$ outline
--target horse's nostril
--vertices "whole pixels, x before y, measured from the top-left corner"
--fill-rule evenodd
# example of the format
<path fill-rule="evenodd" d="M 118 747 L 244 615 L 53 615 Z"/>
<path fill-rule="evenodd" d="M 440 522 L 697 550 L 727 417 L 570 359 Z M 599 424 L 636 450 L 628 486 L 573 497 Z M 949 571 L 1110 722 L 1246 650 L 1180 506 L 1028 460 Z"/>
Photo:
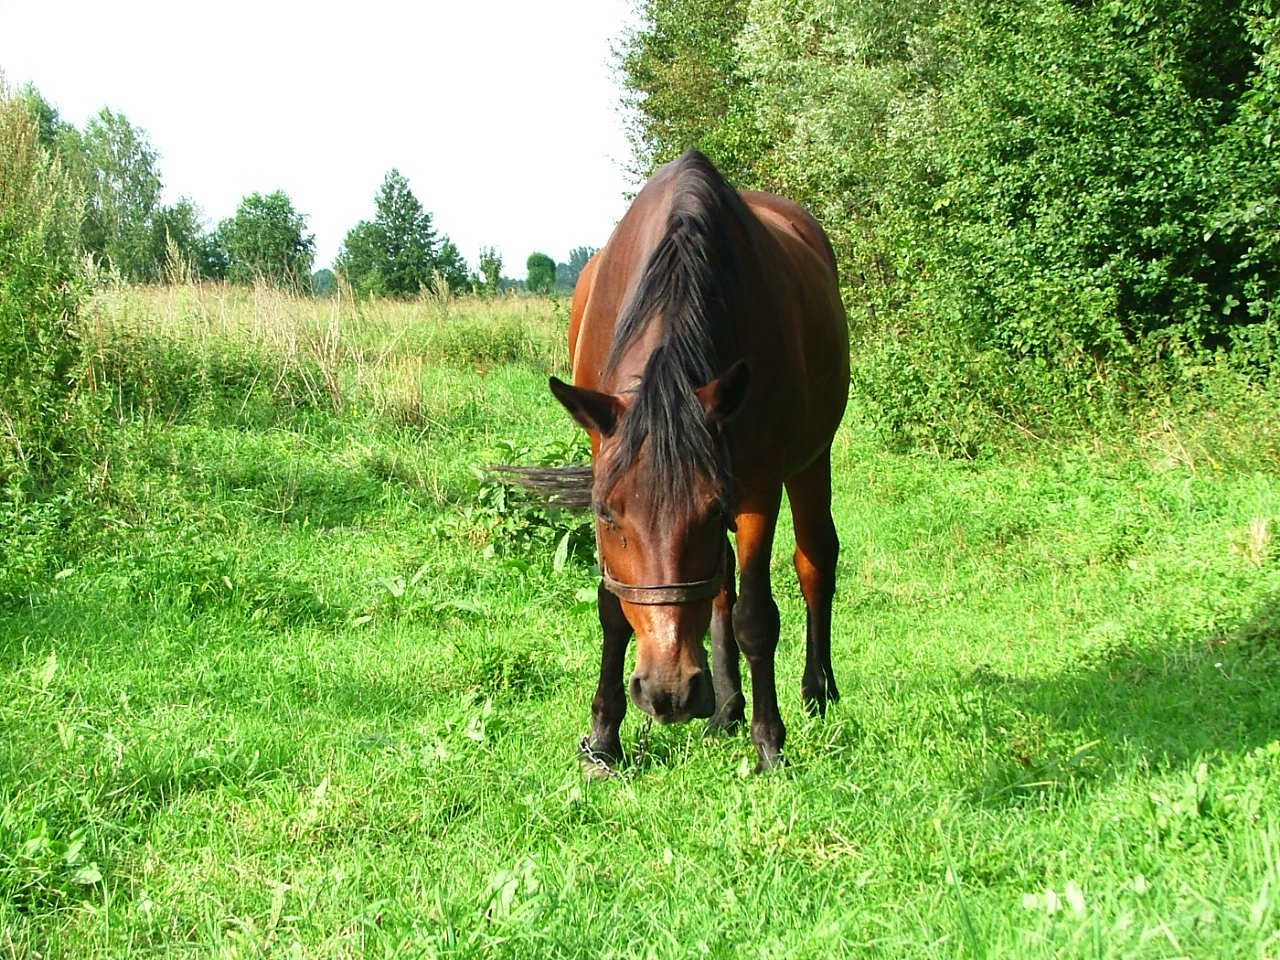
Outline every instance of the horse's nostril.
<path fill-rule="evenodd" d="M 708 718 L 714 713 L 715 699 L 710 672 L 704 669 L 696 671 L 683 680 L 674 681 L 675 689 L 663 684 L 649 681 L 637 673 L 631 677 L 629 685 L 632 702 L 643 712 L 662 723 L 680 723 L 695 718 Z"/>
<path fill-rule="evenodd" d="M 694 675 L 689 691 L 688 704 L 689 713 L 694 717 L 705 718 L 712 716 L 715 708 L 715 700 L 714 687 L 710 671 L 702 670 Z"/>

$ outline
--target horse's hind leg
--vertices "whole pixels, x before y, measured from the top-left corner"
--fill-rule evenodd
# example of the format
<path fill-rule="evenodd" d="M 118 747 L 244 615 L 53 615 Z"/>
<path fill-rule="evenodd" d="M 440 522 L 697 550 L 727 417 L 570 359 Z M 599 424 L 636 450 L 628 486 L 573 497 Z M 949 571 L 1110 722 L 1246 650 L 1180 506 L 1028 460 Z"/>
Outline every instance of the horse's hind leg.
<path fill-rule="evenodd" d="M 826 704 L 838 701 L 839 697 L 831 662 L 831 616 L 835 588 L 839 543 L 831 513 L 830 448 L 819 459 L 786 484 L 793 517 L 797 545 L 794 557 L 794 564 L 806 605 L 807 620 L 806 641 L 806 661 L 801 688 L 803 700 L 811 714 L 825 715 Z"/>
<path fill-rule="evenodd" d="M 592 773 L 590 757 L 597 756 L 611 764 L 623 760 L 619 732 L 621 723 L 626 711 L 626 695 L 623 680 L 626 649 L 633 631 L 623 612 L 618 598 L 606 589 L 602 581 L 598 589 L 598 612 L 603 634 L 602 654 L 599 682 L 592 706 L 593 724 L 585 745 L 587 753 L 583 765 Z"/>
<path fill-rule="evenodd" d="M 733 632 L 732 613 L 736 598 L 734 554 L 726 536 L 724 569 L 725 577 L 723 589 L 714 601 L 711 625 L 712 673 L 716 702 L 715 712 L 708 724 L 712 731 L 733 731 L 739 727 L 745 717 L 740 667 L 740 651 Z"/>

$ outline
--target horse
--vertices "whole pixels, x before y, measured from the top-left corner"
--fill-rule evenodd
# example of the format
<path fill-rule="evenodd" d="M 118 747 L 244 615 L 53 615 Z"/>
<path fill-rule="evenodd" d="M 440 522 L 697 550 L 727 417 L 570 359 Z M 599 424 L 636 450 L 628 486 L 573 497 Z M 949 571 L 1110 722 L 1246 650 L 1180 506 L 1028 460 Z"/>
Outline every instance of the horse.
<path fill-rule="evenodd" d="M 753 695 L 750 734 L 758 756 L 757 773 L 782 764 L 785 730 L 777 702 L 774 665 L 781 623 L 770 580 L 771 551 L 784 488 L 795 526 L 794 565 L 807 609 L 806 655 L 800 690 L 809 713 L 821 715 L 840 698 L 831 663 L 831 621 L 839 543 L 831 512 L 831 444 L 846 407 L 849 383 L 848 331 L 832 245 L 818 222 L 796 202 L 768 193 L 734 189 L 706 157 L 693 149 L 662 167 L 643 186 L 603 247 L 584 267 L 574 292 L 569 324 L 572 385 L 551 376 L 550 392 L 589 434 L 592 458 L 589 498 L 594 517 L 601 579 L 597 593 L 603 644 L 591 731 L 581 744 L 585 761 L 606 767 L 623 759 L 619 732 L 629 697 L 638 709 L 661 724 L 709 718 L 711 729 L 736 730 L 746 719 L 739 657 L 748 663 Z M 632 634 L 636 642 L 635 669 L 624 689 L 624 659 Z M 710 628 L 712 668 L 703 643 Z"/>

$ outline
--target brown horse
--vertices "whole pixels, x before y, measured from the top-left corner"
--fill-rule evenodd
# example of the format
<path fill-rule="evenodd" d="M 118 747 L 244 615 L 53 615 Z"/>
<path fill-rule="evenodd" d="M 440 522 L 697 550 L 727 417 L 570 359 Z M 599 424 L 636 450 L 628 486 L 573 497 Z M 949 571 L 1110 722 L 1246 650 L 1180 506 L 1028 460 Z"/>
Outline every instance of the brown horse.
<path fill-rule="evenodd" d="M 747 659 L 754 695 L 751 730 L 761 771 L 779 764 L 786 734 L 777 703 L 774 668 L 780 621 L 770 584 L 770 555 L 784 486 L 796 533 L 795 566 L 807 608 L 806 664 L 800 689 L 810 711 L 820 713 L 839 696 L 831 667 L 830 630 L 839 543 L 831 515 L 830 447 L 848 397 L 849 367 L 847 330 L 831 245 L 817 221 L 797 204 L 775 195 L 732 189 L 706 157 L 693 150 L 659 170 L 640 192 L 604 247 L 584 268 L 573 298 L 569 335 L 574 386 L 551 378 L 553 394 L 591 435 L 594 474 L 591 489 L 602 580 L 597 596 L 604 648 L 591 732 L 582 747 L 588 758 L 621 759 L 619 728 L 625 712 L 624 657 L 632 632 L 637 641 L 636 668 L 628 686 L 635 706 L 661 723 L 711 717 L 713 725 L 734 728 L 745 719 L 738 652 Z M 729 531 L 735 531 L 741 585 L 737 589 Z M 713 670 L 709 671 L 703 640 L 710 624 Z"/>

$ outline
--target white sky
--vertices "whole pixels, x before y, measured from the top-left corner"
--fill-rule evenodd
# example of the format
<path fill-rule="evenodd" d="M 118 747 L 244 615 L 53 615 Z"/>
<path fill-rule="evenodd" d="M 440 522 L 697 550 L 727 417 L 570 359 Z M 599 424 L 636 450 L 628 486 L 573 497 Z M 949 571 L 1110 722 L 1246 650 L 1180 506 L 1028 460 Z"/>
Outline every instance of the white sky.
<path fill-rule="evenodd" d="M 209 226 L 232 214 L 245 194 L 284 189 L 316 237 L 316 269 L 330 265 L 348 229 L 375 215 L 375 197 L 388 170 L 399 168 L 440 232 L 450 236 L 473 267 L 482 246 L 498 247 L 507 276 L 524 277 L 527 255 L 539 250 L 562 262 L 574 246 L 602 246 L 627 205 L 623 194 L 633 186 L 624 172 L 629 156 L 611 51 L 631 22 L 629 0 L 368 0 L 355 4 L 223 0 L 217 3 L 80 0 L 0 0 L 0 68 L 11 91 L 31 82 L 65 119 L 80 128 L 105 105 L 145 131 L 159 158 L 167 203 L 186 195 L 201 209 Z"/>

